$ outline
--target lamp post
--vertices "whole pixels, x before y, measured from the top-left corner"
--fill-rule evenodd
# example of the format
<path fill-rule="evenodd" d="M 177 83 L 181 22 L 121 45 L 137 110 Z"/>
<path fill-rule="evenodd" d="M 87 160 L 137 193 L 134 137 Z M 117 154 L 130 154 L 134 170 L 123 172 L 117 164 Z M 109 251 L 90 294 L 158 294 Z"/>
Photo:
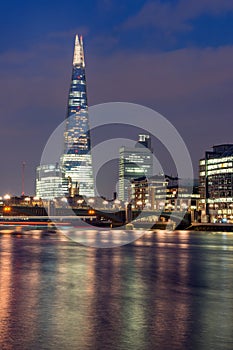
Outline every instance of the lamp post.
<path fill-rule="evenodd" d="M 114 201 L 114 207 L 117 209 L 119 209 L 119 206 L 121 202 L 117 199 L 115 200 Z"/>
<path fill-rule="evenodd" d="M 82 204 L 84 200 L 83 199 L 79 199 L 78 201 L 77 199 L 77 203 L 79 207 L 82 207 Z"/>

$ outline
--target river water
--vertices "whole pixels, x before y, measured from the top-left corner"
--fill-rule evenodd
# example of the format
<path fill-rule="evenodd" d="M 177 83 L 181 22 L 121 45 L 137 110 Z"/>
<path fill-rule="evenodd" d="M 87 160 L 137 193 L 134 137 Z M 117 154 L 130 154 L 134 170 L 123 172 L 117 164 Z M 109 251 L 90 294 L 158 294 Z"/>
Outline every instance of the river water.
<path fill-rule="evenodd" d="M 233 233 L 176 232 L 159 231 L 148 233 L 134 243 L 111 249 L 100 249 L 84 247 L 61 235 L 53 234 L 43 234 L 33 231 L 26 234 L 0 234 L 0 350 L 41 350 L 45 349 L 112 350 L 196 349 L 206 349 L 210 350 L 233 349 Z"/>

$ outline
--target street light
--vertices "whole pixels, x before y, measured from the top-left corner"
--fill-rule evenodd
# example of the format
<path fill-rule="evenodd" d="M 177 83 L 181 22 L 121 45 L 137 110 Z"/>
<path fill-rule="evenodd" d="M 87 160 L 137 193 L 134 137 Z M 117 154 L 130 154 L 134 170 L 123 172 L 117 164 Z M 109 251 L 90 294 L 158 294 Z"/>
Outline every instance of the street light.
<path fill-rule="evenodd" d="M 78 202 L 77 203 L 80 207 L 81 205 L 82 204 L 84 200 L 80 199 L 76 201 Z"/>
<path fill-rule="evenodd" d="M 104 200 L 103 203 L 105 210 L 107 205 L 108 205 L 108 201 Z"/>
<path fill-rule="evenodd" d="M 159 202 L 159 210 L 162 210 L 164 208 L 165 204 L 165 202 Z"/>
<path fill-rule="evenodd" d="M 116 199 L 115 199 L 113 203 L 113 209 L 119 209 L 121 201 L 120 203 L 120 200 Z"/>

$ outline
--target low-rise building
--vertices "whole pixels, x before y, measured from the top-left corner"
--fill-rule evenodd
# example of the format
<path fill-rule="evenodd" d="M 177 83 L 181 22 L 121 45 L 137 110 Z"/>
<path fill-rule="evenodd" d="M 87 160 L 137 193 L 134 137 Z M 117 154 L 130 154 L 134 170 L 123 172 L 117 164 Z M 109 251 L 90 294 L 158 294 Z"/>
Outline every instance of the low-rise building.
<path fill-rule="evenodd" d="M 131 181 L 132 202 L 133 206 L 137 209 L 143 208 L 145 207 L 151 210 L 176 211 L 183 211 L 188 210 L 196 212 L 198 205 L 198 201 L 200 197 L 197 190 L 196 186 L 190 188 L 190 186 L 179 185 L 179 182 L 178 178 L 173 178 L 169 176 L 163 175 L 156 175 L 149 178 L 143 177 L 135 179 Z"/>

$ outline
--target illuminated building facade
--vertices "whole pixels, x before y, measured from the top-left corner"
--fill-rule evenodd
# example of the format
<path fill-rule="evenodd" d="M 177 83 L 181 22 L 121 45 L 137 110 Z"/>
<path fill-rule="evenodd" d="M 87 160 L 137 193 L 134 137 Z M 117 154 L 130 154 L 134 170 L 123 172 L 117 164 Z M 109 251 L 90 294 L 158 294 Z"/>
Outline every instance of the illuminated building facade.
<path fill-rule="evenodd" d="M 132 203 L 136 209 L 140 209 L 145 207 L 152 210 L 160 209 L 160 206 L 164 207 L 164 202 L 166 198 L 167 189 L 168 181 L 161 175 L 155 175 L 147 179 L 145 176 L 135 179 L 131 180 L 131 193 Z"/>
<path fill-rule="evenodd" d="M 197 210 L 197 202 L 200 196 L 197 192 L 197 188 L 193 188 L 193 193 L 191 194 L 192 190 L 187 186 L 179 186 L 178 179 L 176 178 L 169 177 L 166 175 L 155 175 L 149 178 L 143 177 L 132 180 L 131 186 L 132 190 L 132 202 L 135 208 L 139 209 L 145 207 L 149 210 L 178 211 L 183 211 L 187 209 L 192 210 Z"/>
<path fill-rule="evenodd" d="M 64 169 L 66 178 L 70 177 L 74 186 L 78 185 L 80 194 L 89 197 L 94 196 L 94 187 L 92 163 L 89 127 L 87 96 L 86 85 L 85 66 L 83 45 L 83 41 L 81 36 L 76 35 L 73 61 L 72 78 L 69 93 L 68 104 L 68 108 L 66 120 L 66 126 L 64 134 L 64 154 L 62 155 L 61 162 Z"/>
<path fill-rule="evenodd" d="M 128 201 L 131 197 L 131 180 L 144 176 L 147 178 L 152 176 L 153 170 L 153 157 L 151 147 L 151 140 L 149 135 L 139 135 L 139 139 L 134 148 L 125 147 L 121 147 L 119 153 L 119 199 L 123 201 Z"/>
<path fill-rule="evenodd" d="M 225 144 L 221 145 L 213 146 L 213 151 L 207 151 L 205 154 L 205 158 L 201 159 L 199 165 L 199 180 L 200 204 L 200 208 L 202 211 L 202 215 L 203 221 L 220 222 L 233 222 L 233 144 Z"/>
<path fill-rule="evenodd" d="M 64 179 L 64 172 L 61 167 L 57 164 L 55 165 L 52 164 L 48 165 L 41 165 L 37 167 L 36 172 L 36 197 L 41 198 L 44 200 L 53 200 L 53 199 L 62 197 L 66 194 L 67 190 L 67 183 Z"/>

